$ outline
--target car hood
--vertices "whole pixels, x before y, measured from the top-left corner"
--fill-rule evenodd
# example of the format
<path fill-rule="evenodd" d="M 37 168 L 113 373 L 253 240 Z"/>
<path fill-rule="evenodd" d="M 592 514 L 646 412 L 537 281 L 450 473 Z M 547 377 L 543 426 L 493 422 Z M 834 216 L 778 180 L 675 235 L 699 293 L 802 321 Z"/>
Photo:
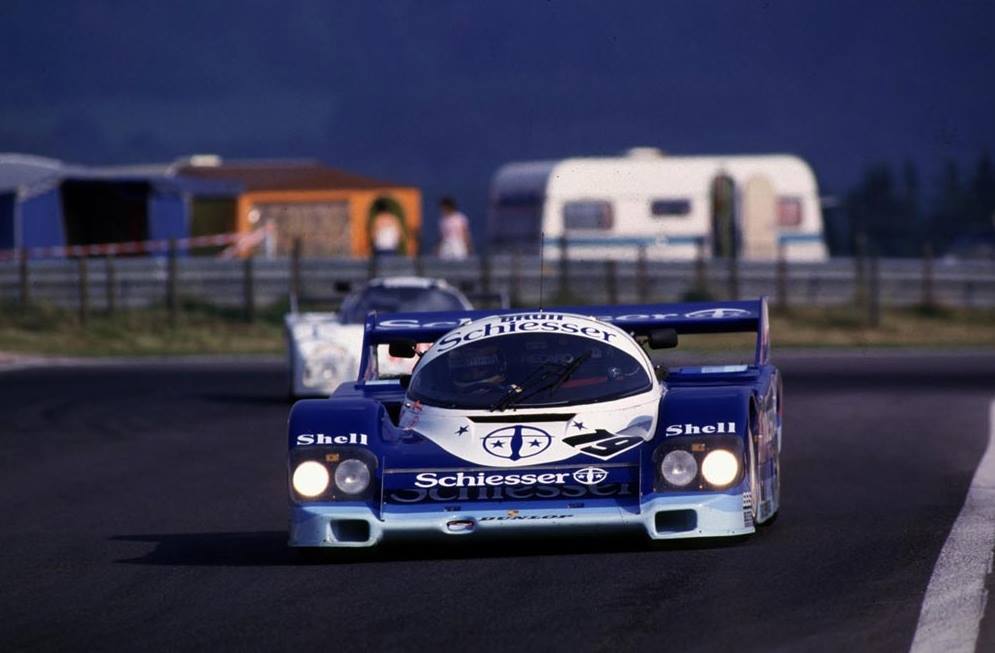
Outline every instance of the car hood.
<path fill-rule="evenodd" d="M 459 459 L 481 466 L 511 468 L 550 464 L 581 456 L 597 461 L 607 461 L 635 448 L 652 438 L 655 432 L 661 398 L 665 390 L 657 386 L 651 391 L 619 400 L 563 407 L 501 411 L 449 409 L 423 405 L 416 401 L 405 401 L 399 420 L 401 429 L 417 433 Z"/>

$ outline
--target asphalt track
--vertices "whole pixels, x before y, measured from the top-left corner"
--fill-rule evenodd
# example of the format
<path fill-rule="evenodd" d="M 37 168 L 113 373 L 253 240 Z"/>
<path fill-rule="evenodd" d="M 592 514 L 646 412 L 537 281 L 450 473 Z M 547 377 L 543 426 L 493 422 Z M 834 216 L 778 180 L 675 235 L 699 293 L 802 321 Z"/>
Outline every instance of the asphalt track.
<path fill-rule="evenodd" d="M 359 555 L 333 555 L 321 564 L 300 564 L 285 549 L 284 429 L 287 411 L 284 369 L 274 363 L 162 364 L 25 369 L 0 375 L 0 650 L 159 650 L 163 649 L 326 650 L 729 650 L 908 651 L 930 574 L 988 439 L 988 407 L 995 393 L 995 355 L 847 355 L 783 358 L 787 395 L 782 513 L 776 522 L 745 542 L 648 545 L 638 538 L 552 539 L 481 545 L 466 540 L 440 545 L 407 544 Z M 995 606 L 989 604 L 977 650 L 995 650 Z"/>

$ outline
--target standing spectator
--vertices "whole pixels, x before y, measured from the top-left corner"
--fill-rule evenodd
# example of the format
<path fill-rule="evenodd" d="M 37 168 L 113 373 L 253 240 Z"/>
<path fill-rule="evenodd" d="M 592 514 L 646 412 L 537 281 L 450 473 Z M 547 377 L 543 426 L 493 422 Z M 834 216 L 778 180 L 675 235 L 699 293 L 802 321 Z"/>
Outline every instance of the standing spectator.
<path fill-rule="evenodd" d="M 372 248 L 375 256 L 393 255 L 401 253 L 401 249 L 403 233 L 400 217 L 390 210 L 390 206 L 383 199 L 378 199 L 373 205 L 371 211 L 373 215 L 370 225 Z"/>
<path fill-rule="evenodd" d="M 473 250 L 468 218 L 463 213 L 459 211 L 454 200 L 449 197 L 443 197 L 440 202 L 441 215 L 439 224 L 440 240 L 438 251 L 440 258 L 454 260 L 465 260 Z"/>

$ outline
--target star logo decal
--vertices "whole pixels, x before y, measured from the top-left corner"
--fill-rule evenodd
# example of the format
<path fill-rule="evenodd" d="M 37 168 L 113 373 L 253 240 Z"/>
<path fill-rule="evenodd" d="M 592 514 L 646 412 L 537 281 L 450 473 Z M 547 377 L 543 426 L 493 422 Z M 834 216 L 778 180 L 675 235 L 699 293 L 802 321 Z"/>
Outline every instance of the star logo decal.
<path fill-rule="evenodd" d="M 579 430 L 583 430 L 585 427 L 583 423 L 578 421 L 573 421 L 573 426 Z"/>
<path fill-rule="evenodd" d="M 516 425 L 497 429 L 487 434 L 481 441 L 483 449 L 489 454 L 514 461 L 538 455 L 547 450 L 551 445 L 553 440 L 549 433 L 535 427 L 524 425 Z"/>
<path fill-rule="evenodd" d="M 464 425 L 459 427 L 456 433 L 457 436 L 460 436 L 468 432 L 469 428 Z"/>

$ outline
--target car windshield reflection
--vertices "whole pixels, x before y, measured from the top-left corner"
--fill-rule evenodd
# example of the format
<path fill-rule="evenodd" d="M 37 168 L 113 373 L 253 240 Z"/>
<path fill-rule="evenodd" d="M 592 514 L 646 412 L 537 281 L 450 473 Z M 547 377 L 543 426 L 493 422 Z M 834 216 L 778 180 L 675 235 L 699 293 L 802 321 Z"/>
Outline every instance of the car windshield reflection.
<path fill-rule="evenodd" d="M 577 335 L 528 333 L 511 334 L 469 343 L 445 353 L 416 368 L 408 390 L 409 397 L 428 405 L 450 408 L 483 409 L 497 410 L 509 407 L 521 408 L 601 402 L 633 395 L 651 389 L 652 382 L 641 361 L 614 346 Z"/>

